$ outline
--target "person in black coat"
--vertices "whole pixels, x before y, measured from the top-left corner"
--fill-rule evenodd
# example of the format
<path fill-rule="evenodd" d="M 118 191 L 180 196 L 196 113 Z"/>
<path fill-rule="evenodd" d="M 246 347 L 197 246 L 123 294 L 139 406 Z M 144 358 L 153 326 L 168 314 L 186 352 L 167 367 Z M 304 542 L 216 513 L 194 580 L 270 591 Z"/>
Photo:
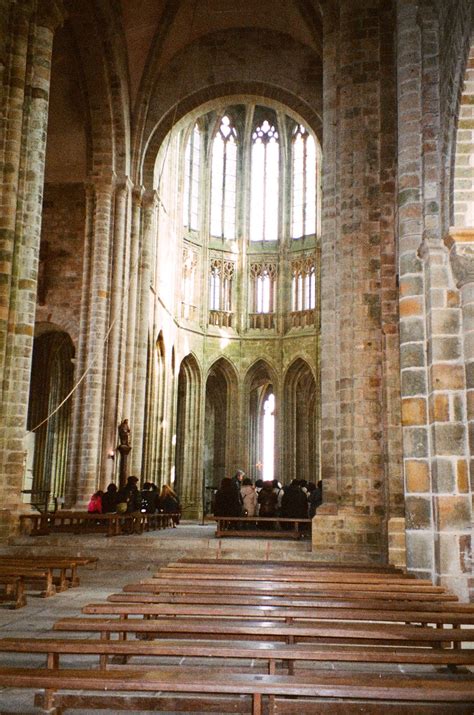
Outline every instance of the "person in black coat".
<path fill-rule="evenodd" d="M 240 490 L 238 491 L 234 482 L 231 478 L 226 477 L 222 479 L 220 488 L 216 491 L 214 502 L 214 516 L 242 516 L 242 502 L 240 492 Z"/>
<path fill-rule="evenodd" d="M 107 488 L 106 492 L 103 494 L 102 501 L 102 513 L 115 513 L 118 500 L 118 492 L 117 487 L 114 483 L 110 483 Z"/>
<path fill-rule="evenodd" d="M 286 518 L 293 518 L 297 519 L 302 518 L 308 518 L 308 500 L 306 494 L 301 488 L 297 480 L 293 480 L 290 485 L 285 488 L 281 501 L 280 516 Z M 284 527 L 288 528 L 289 524 Z"/>

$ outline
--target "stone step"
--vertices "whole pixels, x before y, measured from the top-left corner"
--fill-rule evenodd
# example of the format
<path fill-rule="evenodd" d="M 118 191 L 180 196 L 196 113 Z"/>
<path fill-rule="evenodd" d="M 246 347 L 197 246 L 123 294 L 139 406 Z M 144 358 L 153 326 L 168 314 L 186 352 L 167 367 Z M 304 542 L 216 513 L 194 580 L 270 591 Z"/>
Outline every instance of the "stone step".
<path fill-rule="evenodd" d="M 311 558 L 311 543 L 309 539 L 299 541 L 283 539 L 233 538 L 215 539 L 215 525 L 184 522 L 177 528 L 143 534 L 108 538 L 102 535 L 89 534 L 79 535 L 64 533 L 38 537 L 22 536 L 17 537 L 7 546 L 0 546 L 0 554 L 24 553 L 33 556 L 53 553 L 58 556 L 65 555 L 97 555 L 104 567 L 108 562 L 116 568 L 117 563 L 132 561 L 162 562 L 177 559 L 181 557 L 280 560 L 307 560 Z"/>

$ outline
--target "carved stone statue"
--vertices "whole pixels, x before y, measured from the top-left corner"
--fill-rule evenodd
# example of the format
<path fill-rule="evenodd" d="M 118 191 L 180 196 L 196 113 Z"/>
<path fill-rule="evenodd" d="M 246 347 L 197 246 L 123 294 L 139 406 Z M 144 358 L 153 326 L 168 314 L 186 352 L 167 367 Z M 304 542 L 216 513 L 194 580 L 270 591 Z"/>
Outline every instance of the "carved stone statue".
<path fill-rule="evenodd" d="M 120 424 L 118 428 L 120 446 L 121 445 L 131 446 L 130 445 L 131 430 L 128 421 L 128 419 L 124 419 Z"/>

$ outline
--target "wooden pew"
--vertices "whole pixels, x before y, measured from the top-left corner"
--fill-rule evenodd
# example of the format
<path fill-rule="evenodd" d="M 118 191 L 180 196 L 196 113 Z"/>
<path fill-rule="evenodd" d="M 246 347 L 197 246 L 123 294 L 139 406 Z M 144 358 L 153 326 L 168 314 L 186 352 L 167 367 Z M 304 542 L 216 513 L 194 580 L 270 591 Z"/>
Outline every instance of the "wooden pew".
<path fill-rule="evenodd" d="M 224 517 L 216 516 L 211 518 L 216 521 L 216 538 L 229 537 L 247 537 L 286 538 L 290 538 L 298 540 L 307 536 L 311 539 L 311 529 L 312 519 L 304 518 L 299 519 L 278 517 L 261 517 L 257 516 L 247 517 Z M 281 529 L 281 524 L 287 524 L 292 529 L 286 530 Z M 309 527 L 306 531 L 301 529 L 302 525 Z M 258 528 L 259 525 L 269 528 Z"/>
<path fill-rule="evenodd" d="M 104 638 L 113 633 L 120 634 L 124 638 L 129 634 L 141 633 L 159 637 L 198 636 L 223 640 L 276 640 L 290 643 L 316 641 L 349 644 L 375 645 L 438 646 L 443 643 L 446 647 L 459 646 L 464 643 L 474 643 L 474 628 L 462 628 L 445 629 L 388 623 L 372 623 L 344 622 L 308 624 L 304 622 L 282 623 L 269 620 L 218 618 L 201 619 L 187 618 L 169 618 L 151 619 L 79 618 L 62 618 L 54 624 L 53 630 L 80 633 L 88 632 L 99 633 Z"/>
<path fill-rule="evenodd" d="M 12 556 L 0 555 L 0 568 L 5 567 L 32 568 L 50 568 L 53 572 L 53 581 L 58 592 L 63 591 L 71 587 L 79 586 L 80 580 L 77 571 L 79 566 L 98 562 L 98 557 L 59 557 L 39 555 L 33 556 L 28 556 L 16 555 Z"/>
<path fill-rule="evenodd" d="M 50 638 L 2 638 L 0 642 L 0 653 L 44 654 L 47 667 L 59 667 L 62 656 L 98 656 L 98 668 L 110 667 L 110 658 L 152 657 L 158 659 L 162 657 L 175 657 L 200 660 L 201 664 L 203 659 L 239 659 L 245 661 L 259 660 L 268 670 L 269 674 L 276 673 L 276 664 L 280 662 L 292 672 L 294 663 L 315 662 L 392 664 L 397 665 L 416 665 L 446 667 L 454 673 L 459 666 L 474 666 L 474 649 L 454 649 L 434 647 L 369 647 L 305 643 L 292 644 L 260 641 L 254 643 L 234 641 L 230 644 L 220 641 L 170 638 L 149 640 L 135 639 L 122 640 L 70 638 L 66 639 Z"/>
<path fill-rule="evenodd" d="M 404 574 L 408 578 L 416 578 L 413 574 L 405 572 L 407 571 L 391 565 L 381 565 L 328 562 L 319 562 L 315 560 L 282 561 L 276 560 L 242 559 L 224 558 L 217 556 L 213 558 L 182 557 L 172 563 L 197 565 L 195 564 L 211 565 L 230 565 L 234 567 L 242 565 L 247 566 L 257 566 L 261 568 L 279 568 L 282 570 L 298 567 L 306 569 L 321 569 L 325 570 L 332 569 L 341 572 L 346 570 L 363 572 L 392 573 Z"/>
<path fill-rule="evenodd" d="M 162 666 L 151 670 L 122 669 L 113 671 L 66 669 L 0 668 L 0 687 L 39 688 L 46 690 L 40 701 L 44 710 L 53 713 L 69 707 L 85 708 L 92 703 L 94 708 L 121 709 L 162 709 L 176 711 L 176 702 L 162 694 L 182 695 L 181 704 L 187 702 L 186 710 L 211 710 L 204 703 L 209 702 L 220 708 L 219 712 L 235 712 L 235 696 L 250 695 L 246 711 L 261 715 L 268 700 L 268 713 L 282 712 L 279 707 L 285 707 L 285 700 L 289 695 L 302 709 L 306 698 L 317 699 L 318 712 L 338 712 L 333 707 L 351 703 L 363 704 L 363 712 L 381 712 L 385 703 L 399 702 L 397 713 L 423 712 L 422 706 L 430 706 L 429 712 L 472 713 L 473 697 L 471 680 L 448 679 L 398 675 L 382 675 L 374 680 L 372 674 L 360 673 L 353 675 L 323 671 L 302 677 L 283 675 L 254 675 L 247 673 L 228 673 L 222 678 L 222 669 L 206 669 Z M 225 695 L 234 697 L 233 703 L 228 699 L 217 699 Z M 137 693 L 134 698 L 127 697 L 127 693 Z M 98 693 L 106 693 L 101 699 Z M 60 694 L 61 689 L 69 692 Z"/>
<path fill-rule="evenodd" d="M 0 592 L 0 601 L 11 604 L 12 608 L 17 609 L 26 605 L 27 601 L 26 602 L 25 586 L 23 578 L 21 576 L 9 575 L 0 575 L 0 588 L 2 589 Z"/>
<path fill-rule="evenodd" d="M 59 510 L 55 512 L 44 514 L 29 514 L 20 516 L 20 528 L 23 533 L 28 533 L 33 536 L 46 535 L 52 533 L 103 533 L 106 537 L 118 536 L 124 534 L 141 533 L 155 529 L 167 528 L 172 525 L 172 514 L 134 512 L 129 514 L 118 514 L 114 513 L 100 514 L 76 511 Z"/>
<path fill-rule="evenodd" d="M 342 595 L 332 594 L 320 598 L 305 597 L 300 598 L 266 595 L 257 595 L 252 597 L 252 604 L 257 605 L 279 607 L 296 607 L 303 609 L 326 608 L 375 609 L 379 611 L 420 610 L 440 612 L 473 613 L 474 604 L 459 603 L 455 600 L 402 600 L 362 598 L 351 599 L 351 594 Z M 137 604 L 157 604 L 161 603 L 178 604 L 234 605 L 238 606 L 243 603 L 241 595 L 214 593 L 196 593 L 192 592 L 179 594 L 138 592 L 139 584 L 136 592 L 126 591 L 108 595 L 107 600 L 111 602 Z"/>
<path fill-rule="evenodd" d="M 350 584 L 316 582 L 310 583 L 297 583 L 272 581 L 241 581 L 236 578 L 230 581 L 216 578 L 212 580 L 201 581 L 175 577 L 170 579 L 164 578 L 147 579 L 134 584 L 128 584 L 124 587 L 124 591 L 158 593 L 214 593 L 239 595 L 243 597 L 252 597 L 258 595 L 268 595 L 301 598 L 346 594 L 350 593 L 351 599 L 368 597 L 394 600 L 399 599 L 457 601 L 456 597 L 445 592 L 441 587 L 420 585 L 407 581 L 407 585 L 348 583 Z"/>
<path fill-rule="evenodd" d="M 118 603 L 107 602 L 88 604 L 81 609 L 83 614 L 96 615 L 114 615 L 122 617 L 135 616 L 161 616 L 211 618 L 220 617 L 239 618 L 251 618 L 289 622 L 300 621 L 310 622 L 315 624 L 321 621 L 358 621 L 429 624 L 456 626 L 467 625 L 474 625 L 474 606 L 471 612 L 412 610 L 404 610 L 356 608 L 334 608 L 330 606 L 306 608 L 294 607 L 280 607 L 260 605 L 213 605 L 211 610 L 208 604 L 170 604 Z"/>
<path fill-rule="evenodd" d="M 0 565 L 0 576 L 11 577 L 21 577 L 24 583 L 25 587 L 35 587 L 39 584 L 42 589 L 39 595 L 42 597 L 50 597 L 56 593 L 56 588 L 54 581 L 53 568 L 46 566 L 39 567 L 12 565 Z"/>

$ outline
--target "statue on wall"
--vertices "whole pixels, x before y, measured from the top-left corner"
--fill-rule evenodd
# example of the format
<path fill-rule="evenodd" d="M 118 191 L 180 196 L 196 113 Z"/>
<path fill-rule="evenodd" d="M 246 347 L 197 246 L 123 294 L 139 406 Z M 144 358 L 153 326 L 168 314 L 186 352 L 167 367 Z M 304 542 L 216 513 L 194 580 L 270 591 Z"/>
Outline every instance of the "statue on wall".
<path fill-rule="evenodd" d="M 130 446 L 131 430 L 128 421 L 128 419 L 124 419 L 118 426 L 119 440 L 120 445 Z"/>

